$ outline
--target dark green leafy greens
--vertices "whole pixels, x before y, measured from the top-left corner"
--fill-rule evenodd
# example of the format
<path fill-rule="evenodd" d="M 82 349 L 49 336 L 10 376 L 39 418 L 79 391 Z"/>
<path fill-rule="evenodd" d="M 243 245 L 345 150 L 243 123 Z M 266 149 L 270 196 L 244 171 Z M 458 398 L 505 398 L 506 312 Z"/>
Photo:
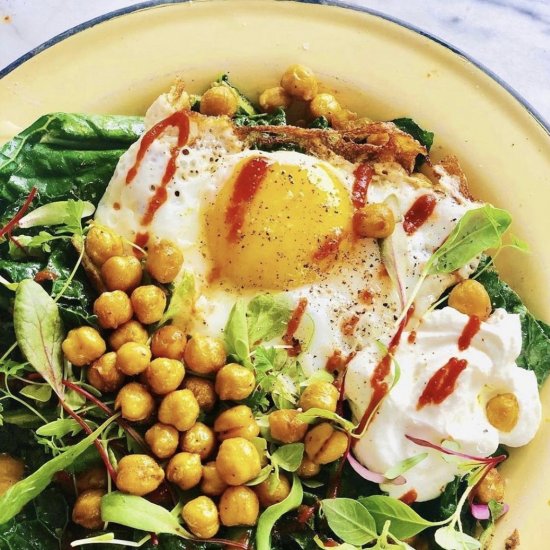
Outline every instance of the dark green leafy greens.
<path fill-rule="evenodd" d="M 409 134 L 420 143 L 425 146 L 428 152 L 433 144 L 434 137 L 434 133 L 423 129 L 411 118 L 396 118 L 391 121 L 401 130 Z"/>

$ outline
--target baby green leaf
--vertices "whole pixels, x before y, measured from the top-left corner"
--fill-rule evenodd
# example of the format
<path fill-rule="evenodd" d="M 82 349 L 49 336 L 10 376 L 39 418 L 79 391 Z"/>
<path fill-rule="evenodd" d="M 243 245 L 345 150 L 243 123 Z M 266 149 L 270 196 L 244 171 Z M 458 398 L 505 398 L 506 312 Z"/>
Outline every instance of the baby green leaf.
<path fill-rule="evenodd" d="M 415 466 L 424 460 L 428 455 L 428 453 L 421 453 L 419 454 L 405 459 L 386 471 L 383 476 L 389 479 L 394 479 L 401 475 Z"/>
<path fill-rule="evenodd" d="M 359 501 L 370 513 L 374 519 L 378 530 L 382 529 L 386 521 L 391 521 L 390 530 L 391 534 L 400 539 L 411 537 L 435 524 L 424 519 L 419 515 L 408 505 L 394 498 L 381 495 L 376 495 L 359 499 Z"/>
<path fill-rule="evenodd" d="M 39 495 L 51 482 L 54 475 L 60 471 L 69 468 L 78 457 L 100 436 L 104 429 L 116 419 L 116 416 L 112 416 L 96 430 L 79 442 L 72 446 L 67 450 L 47 462 L 34 472 L 27 477 L 10 487 L 0 498 L 0 525 L 4 524 L 20 512 L 26 504 Z"/>
<path fill-rule="evenodd" d="M 185 538 L 193 538 L 180 524 L 177 518 L 166 509 L 147 500 L 138 496 L 121 493 L 116 491 L 103 496 L 101 504 L 101 515 L 103 520 L 143 531 L 170 534 Z"/>
<path fill-rule="evenodd" d="M 39 207 L 24 216 L 19 222 L 19 227 L 24 228 L 29 228 L 37 226 L 48 226 L 66 224 L 72 226 L 76 224 L 80 225 L 80 219 L 91 216 L 95 212 L 95 207 L 91 202 L 85 201 L 80 201 L 68 200 L 66 201 L 54 201 Z"/>
<path fill-rule="evenodd" d="M 333 541 L 330 546 L 326 546 L 322 541 L 318 535 L 314 536 L 314 541 L 317 545 L 320 548 L 328 550 L 361 550 L 357 546 L 346 543 L 339 544 L 333 545 Z"/>
<path fill-rule="evenodd" d="M 0 282 L 3 286 L 9 290 L 14 291 L 16 291 L 19 285 L 19 283 L 15 282 L 11 282 L 0 275 Z"/>
<path fill-rule="evenodd" d="M 333 499 L 326 499 L 321 502 L 321 508 L 327 520 L 329 526 L 334 533 L 345 542 L 354 545 L 361 546 L 370 542 L 377 538 L 376 525 L 372 516 L 369 512 L 361 503 L 356 500 L 345 498 L 337 498 Z"/>
<path fill-rule="evenodd" d="M 246 311 L 243 300 L 238 300 L 233 307 L 224 331 L 226 347 L 229 354 L 234 356 L 246 366 L 250 366 L 250 361 L 249 356 L 250 352 Z"/>
<path fill-rule="evenodd" d="M 163 325 L 172 320 L 177 326 L 185 328 L 186 325 L 191 315 L 195 297 L 195 287 L 193 274 L 185 272 L 173 291 L 169 304 L 159 324 Z"/>
<path fill-rule="evenodd" d="M 14 327 L 18 345 L 28 361 L 34 368 L 51 386 L 59 396 L 63 396 L 63 386 L 62 382 L 63 370 L 63 358 L 61 346 L 64 335 L 62 323 L 58 307 L 54 301 L 39 284 L 30 279 L 26 279 L 20 282 L 16 292 L 14 304 Z"/>
<path fill-rule="evenodd" d="M 304 443 L 292 443 L 280 447 L 272 454 L 271 459 L 272 463 L 287 471 L 292 472 L 297 470 L 302 460 L 304 452 Z"/>
<path fill-rule="evenodd" d="M 448 525 L 440 528 L 435 531 L 435 540 L 438 545 L 445 550 L 476 550 L 481 548 L 480 542 L 472 537 L 460 531 L 454 529 L 452 526 Z"/>
<path fill-rule="evenodd" d="M 65 418 L 63 419 L 58 419 L 40 427 L 36 430 L 36 434 L 43 437 L 54 437 L 61 438 L 69 434 L 73 436 L 79 433 L 83 429 L 73 418 Z"/>
<path fill-rule="evenodd" d="M 259 295 L 252 299 L 248 305 L 246 316 L 248 321 L 248 334 L 249 342 L 253 344 L 263 341 L 268 341 L 284 333 L 291 315 L 292 311 L 288 303 L 283 297 L 270 294 Z"/>
<path fill-rule="evenodd" d="M 271 550 L 271 532 L 276 522 L 285 514 L 291 510 L 296 508 L 302 503 L 303 495 L 303 490 L 300 480 L 296 474 L 294 474 L 292 487 L 290 493 L 284 500 L 265 509 L 258 521 L 256 536 L 256 550 Z"/>
<path fill-rule="evenodd" d="M 250 481 L 245 484 L 248 486 L 254 486 L 259 484 L 266 480 L 270 475 L 274 467 L 270 465 L 266 465 L 268 466 L 263 467 L 257 477 L 254 478 Z"/>
<path fill-rule="evenodd" d="M 24 396 L 39 402 L 44 403 L 49 401 L 52 395 L 52 387 L 46 384 L 35 384 L 26 386 L 20 390 L 20 394 Z"/>
<path fill-rule="evenodd" d="M 299 420 L 308 424 L 312 424 L 320 419 L 326 419 L 338 424 L 348 432 L 355 430 L 355 424 L 335 413 L 324 409 L 316 408 L 311 408 L 295 417 Z"/>

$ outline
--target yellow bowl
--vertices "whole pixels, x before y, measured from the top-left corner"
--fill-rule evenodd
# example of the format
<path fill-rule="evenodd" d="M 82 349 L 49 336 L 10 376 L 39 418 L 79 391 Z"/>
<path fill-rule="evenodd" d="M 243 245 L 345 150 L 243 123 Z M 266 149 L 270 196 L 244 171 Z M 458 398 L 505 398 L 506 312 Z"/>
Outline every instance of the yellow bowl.
<path fill-rule="evenodd" d="M 500 271 L 538 316 L 550 321 L 550 302 L 547 283 L 550 279 L 550 248 L 546 240 L 550 231 L 550 132 L 529 109 L 486 72 L 448 46 L 424 34 L 374 14 L 334 6 L 267 0 L 220 0 L 189 3 L 153 2 L 123 9 L 66 32 L 0 73 L 0 140 L 6 139 L 41 115 L 53 111 L 108 113 L 143 113 L 150 102 L 169 85 L 176 75 L 183 75 L 191 91 L 199 91 L 221 71 L 229 71 L 233 81 L 254 97 L 263 88 L 275 85 L 285 66 L 298 62 L 311 66 L 328 87 L 335 90 L 346 106 L 372 117 L 386 119 L 409 115 L 436 134 L 434 157 L 450 151 L 458 156 L 476 196 L 513 212 L 515 233 L 530 243 L 532 254 L 502 253 Z M 534 550 L 545 548 L 550 537 L 550 522 L 546 522 L 550 482 L 550 428 L 546 418 L 550 404 L 550 384 L 543 390 L 544 423 L 534 443 L 513 453 L 505 467 L 511 511 L 500 521 L 493 548 L 502 548 L 504 539 L 517 527 L 521 534 L 522 547 Z"/>

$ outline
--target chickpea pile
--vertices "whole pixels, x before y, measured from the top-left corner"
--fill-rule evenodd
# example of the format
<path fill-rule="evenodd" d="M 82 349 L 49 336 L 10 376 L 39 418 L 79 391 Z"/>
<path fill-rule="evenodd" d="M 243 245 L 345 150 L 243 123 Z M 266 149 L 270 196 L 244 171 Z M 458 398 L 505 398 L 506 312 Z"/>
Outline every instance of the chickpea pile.
<path fill-rule="evenodd" d="M 257 382 L 252 370 L 228 360 L 224 342 L 219 339 L 197 334 L 188 339 L 186 334 L 175 325 L 165 325 L 153 331 L 147 327 L 161 320 L 166 306 L 166 297 L 161 287 L 154 284 L 141 285 L 143 270 L 141 262 L 133 256 L 125 255 L 123 241 L 111 231 L 93 226 L 88 235 L 85 252 L 100 269 L 107 290 L 97 298 L 93 308 L 104 334 L 91 327 L 81 327 L 70 331 L 62 345 L 66 358 L 75 366 L 86 367 L 88 382 L 103 393 L 115 393 L 115 407 L 126 421 L 137 423 L 136 428 L 143 430 L 148 453 L 127 454 L 119 459 L 116 483 L 118 490 L 137 496 L 147 496 L 168 481 L 183 491 L 198 490 L 201 495 L 186 502 L 181 513 L 187 527 L 197 538 L 214 537 L 221 527 L 256 525 L 261 509 L 281 501 L 289 494 L 291 482 L 287 474 L 281 473 L 278 483 L 268 479 L 253 486 L 245 485 L 258 476 L 268 457 L 261 455 L 253 441 L 260 435 L 260 427 L 251 409 L 240 402 L 254 391 Z M 272 412 L 268 418 L 271 437 L 279 444 L 304 442 L 305 454 L 297 474 L 305 479 L 318 475 L 321 466 L 341 457 L 347 448 L 347 437 L 326 421 L 311 428 L 298 419 L 299 410 L 283 409 Z M 88 529 L 101 528 L 100 502 L 106 487 L 105 471 L 89 471 L 76 482 L 79 494 L 73 510 L 73 521 Z M 162 240 L 149 251 L 145 269 L 156 282 L 166 283 L 173 281 L 181 269 L 183 257 L 171 243 Z M 339 392 L 329 382 L 316 382 L 305 388 L 299 404 L 300 409 L 320 408 L 335 411 Z M 218 404 L 218 412 L 210 424 L 200 421 L 206 413 L 212 413 Z"/>

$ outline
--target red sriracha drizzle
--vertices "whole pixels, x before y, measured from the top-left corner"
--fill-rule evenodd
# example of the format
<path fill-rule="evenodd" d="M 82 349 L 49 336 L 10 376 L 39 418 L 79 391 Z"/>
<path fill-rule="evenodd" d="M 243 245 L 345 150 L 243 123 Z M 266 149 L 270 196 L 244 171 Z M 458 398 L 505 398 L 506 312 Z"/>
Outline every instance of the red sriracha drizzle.
<path fill-rule="evenodd" d="M 290 356 L 295 356 L 300 353 L 301 349 L 299 342 L 295 341 L 294 336 L 299 326 L 308 304 L 307 298 L 300 298 L 296 307 L 292 313 L 287 325 L 286 332 L 282 338 L 284 343 L 293 347 L 287 351 Z"/>
<path fill-rule="evenodd" d="M 461 351 L 467 350 L 470 345 L 472 340 L 477 333 L 480 329 L 481 323 L 480 319 L 476 316 L 470 316 L 468 321 L 463 330 L 459 338 L 458 343 L 458 349 Z"/>
<path fill-rule="evenodd" d="M 433 212 L 436 205 L 436 200 L 434 196 L 429 194 L 426 194 L 419 197 L 408 210 L 404 216 L 403 227 L 405 231 L 408 235 L 411 235 L 424 224 Z"/>
<path fill-rule="evenodd" d="M 235 182 L 233 192 L 225 214 L 225 223 L 229 226 L 228 239 L 233 242 L 237 240 L 245 219 L 246 211 L 265 178 L 269 165 L 267 160 L 262 157 L 256 157 L 250 159 L 243 165 Z"/>
<path fill-rule="evenodd" d="M 352 201 L 355 208 L 360 208 L 366 205 L 368 187 L 374 174 L 372 166 L 365 164 L 361 164 L 354 170 L 354 183 L 352 189 Z"/>
<path fill-rule="evenodd" d="M 425 406 L 431 404 L 439 404 L 452 394 L 455 388 L 458 377 L 467 366 L 467 361 L 463 359 L 461 360 L 453 357 L 431 377 L 418 400 L 417 407 L 417 411 Z"/>
<path fill-rule="evenodd" d="M 170 156 L 163 176 L 160 183 L 156 188 L 153 196 L 149 202 L 145 213 L 141 221 L 142 225 L 146 225 L 150 224 L 156 212 L 167 200 L 168 196 L 166 187 L 174 175 L 176 170 L 176 162 L 179 149 L 185 145 L 189 138 L 189 120 L 188 115 L 184 112 L 178 111 L 156 124 L 143 135 L 134 165 L 130 168 L 126 176 L 126 185 L 130 184 L 135 178 L 145 154 L 153 142 L 169 127 L 175 127 L 178 131 L 178 137 L 176 146 L 172 147 L 170 151 Z"/>

